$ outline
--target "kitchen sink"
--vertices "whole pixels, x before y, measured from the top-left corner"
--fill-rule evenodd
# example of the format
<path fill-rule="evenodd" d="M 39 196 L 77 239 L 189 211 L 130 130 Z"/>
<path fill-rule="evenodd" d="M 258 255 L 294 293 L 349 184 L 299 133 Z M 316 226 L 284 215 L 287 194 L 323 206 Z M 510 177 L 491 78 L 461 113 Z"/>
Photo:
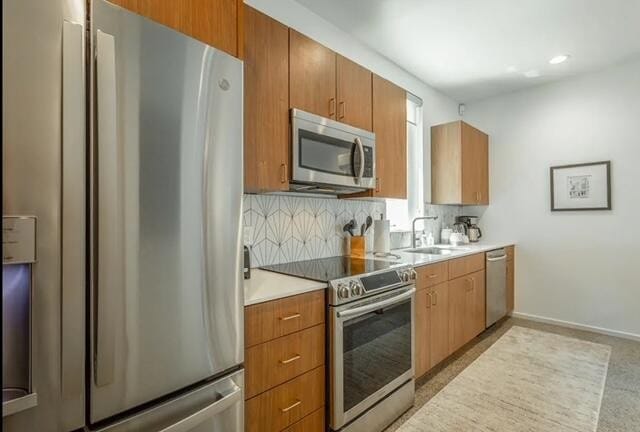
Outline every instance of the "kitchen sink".
<path fill-rule="evenodd" d="M 410 249 L 405 250 L 404 252 L 423 254 L 434 255 L 448 255 L 453 253 L 457 251 L 465 251 L 470 249 L 465 247 L 449 246 L 433 246 L 431 247 L 425 247 Z"/>
<path fill-rule="evenodd" d="M 405 250 L 405 252 L 433 255 L 447 255 L 452 253 L 454 251 L 451 249 L 446 248 L 430 247 L 426 247 L 424 248 L 418 248 Z"/>

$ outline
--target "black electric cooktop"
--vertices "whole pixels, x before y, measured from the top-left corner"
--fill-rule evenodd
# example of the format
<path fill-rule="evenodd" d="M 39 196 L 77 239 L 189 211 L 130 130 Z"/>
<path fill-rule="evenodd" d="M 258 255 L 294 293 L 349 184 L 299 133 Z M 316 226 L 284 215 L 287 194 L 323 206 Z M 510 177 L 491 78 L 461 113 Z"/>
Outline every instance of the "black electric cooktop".
<path fill-rule="evenodd" d="M 287 263 L 265 266 L 260 268 L 270 271 L 303 278 L 322 282 L 326 282 L 347 277 L 351 277 L 393 268 L 401 266 L 403 263 L 398 263 L 369 259 L 352 258 L 347 256 L 338 256 L 332 257 Z"/>

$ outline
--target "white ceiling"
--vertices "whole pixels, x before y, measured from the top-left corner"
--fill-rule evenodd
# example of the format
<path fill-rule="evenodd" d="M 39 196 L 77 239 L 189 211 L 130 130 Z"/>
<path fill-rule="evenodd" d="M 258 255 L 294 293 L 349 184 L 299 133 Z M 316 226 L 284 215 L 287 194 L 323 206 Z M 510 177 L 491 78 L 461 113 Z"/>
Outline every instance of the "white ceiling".
<path fill-rule="evenodd" d="M 640 0 L 295 0 L 318 14 L 363 42 L 430 85 L 461 102 L 466 102 L 594 70 L 640 57 Z M 553 56 L 564 53 L 572 55 L 568 61 L 559 65 L 551 65 L 547 62 Z M 540 77 L 526 78 L 524 72 L 539 71 Z"/>

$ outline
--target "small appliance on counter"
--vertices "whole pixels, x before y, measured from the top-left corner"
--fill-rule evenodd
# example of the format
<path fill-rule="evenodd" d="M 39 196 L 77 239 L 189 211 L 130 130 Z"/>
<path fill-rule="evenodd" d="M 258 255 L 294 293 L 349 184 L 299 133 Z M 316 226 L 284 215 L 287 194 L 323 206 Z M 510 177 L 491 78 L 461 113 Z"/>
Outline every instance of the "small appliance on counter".
<path fill-rule="evenodd" d="M 457 232 L 464 234 L 468 237 L 469 242 L 478 242 L 482 235 L 481 231 L 477 224 L 479 218 L 475 216 L 457 216 L 454 226 Z"/>
<path fill-rule="evenodd" d="M 2 383 L 3 417 L 32 407 L 37 405 L 37 396 L 31 389 L 31 310 L 32 288 L 32 265 L 36 260 L 36 218 L 31 216 L 3 216 L 3 233 L 2 310 L 3 344 Z"/>

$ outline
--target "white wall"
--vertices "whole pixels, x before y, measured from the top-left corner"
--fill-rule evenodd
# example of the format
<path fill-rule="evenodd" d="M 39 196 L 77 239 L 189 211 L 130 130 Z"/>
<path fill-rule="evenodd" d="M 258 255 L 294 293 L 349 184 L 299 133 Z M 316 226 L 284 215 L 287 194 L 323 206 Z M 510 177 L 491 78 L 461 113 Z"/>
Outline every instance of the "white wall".
<path fill-rule="evenodd" d="M 481 225 L 487 240 L 513 240 L 517 242 L 516 289 L 516 311 L 523 313 L 640 336 L 640 60 L 593 74 L 469 104 L 465 120 L 490 134 L 490 168 L 491 204 L 484 212 Z M 601 160 L 612 160 L 612 211 L 568 212 L 550 212 L 549 166 Z"/>
<path fill-rule="evenodd" d="M 348 58 L 371 70 L 378 75 L 396 84 L 419 97 L 423 100 L 424 133 L 425 149 L 424 154 L 426 167 L 430 167 L 430 126 L 459 119 L 458 114 L 458 102 L 435 90 L 359 41 L 353 37 L 300 4 L 292 0 L 245 0 L 246 3 L 286 25 L 306 35 Z M 425 200 L 430 201 L 430 174 L 425 172 Z M 423 52 L 415 55 L 425 55 Z"/>

